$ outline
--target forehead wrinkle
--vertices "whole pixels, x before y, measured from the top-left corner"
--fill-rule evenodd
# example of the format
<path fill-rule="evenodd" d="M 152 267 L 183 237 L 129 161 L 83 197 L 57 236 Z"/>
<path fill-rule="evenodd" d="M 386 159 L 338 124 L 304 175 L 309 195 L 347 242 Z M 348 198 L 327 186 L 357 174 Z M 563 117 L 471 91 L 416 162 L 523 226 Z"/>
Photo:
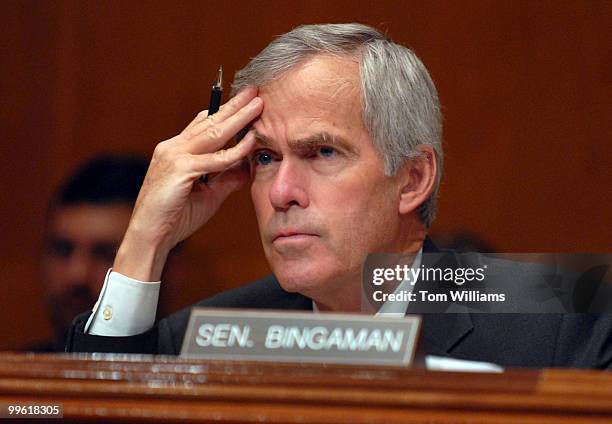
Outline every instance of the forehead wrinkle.
<path fill-rule="evenodd" d="M 359 87 L 353 78 L 341 76 L 337 76 L 330 86 L 333 90 L 330 92 L 329 97 L 330 101 L 335 102 L 339 99 L 342 101 L 347 101 L 347 99 L 358 99 L 359 91 Z"/>
<path fill-rule="evenodd" d="M 361 83 L 359 67 L 359 60 L 350 56 L 321 55 L 316 57 L 319 61 L 325 59 L 332 59 L 331 63 L 327 60 L 326 73 L 318 76 L 317 80 L 312 82 L 311 93 L 315 93 L 320 94 L 320 101 L 327 103 L 334 103 L 339 102 L 346 103 L 360 100 Z M 313 60 L 313 65 L 318 65 L 318 60 Z"/>

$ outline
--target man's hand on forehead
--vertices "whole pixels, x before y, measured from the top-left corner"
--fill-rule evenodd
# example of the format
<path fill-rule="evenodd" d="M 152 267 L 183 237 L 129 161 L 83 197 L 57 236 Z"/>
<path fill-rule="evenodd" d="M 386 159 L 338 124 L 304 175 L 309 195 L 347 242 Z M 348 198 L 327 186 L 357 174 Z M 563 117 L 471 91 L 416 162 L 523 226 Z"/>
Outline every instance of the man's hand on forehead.
<path fill-rule="evenodd" d="M 157 145 L 142 187 L 139 194 L 129 226 L 114 263 L 114 270 L 127 276 L 144 281 L 158 281 L 169 250 L 178 243 L 188 237 L 212 217 L 226 198 L 248 180 L 248 172 L 238 165 L 253 150 L 255 139 L 252 132 L 247 133 L 241 143 L 226 149 L 222 149 L 235 135 L 257 117 L 263 109 L 263 100 L 259 98 L 255 87 L 247 87 L 236 95 L 215 114 L 209 117 L 207 111 L 200 112 L 196 117 L 180 134 Z M 200 175 L 220 173 L 207 184 L 199 183 Z"/>
<path fill-rule="evenodd" d="M 216 114 L 209 116 L 206 110 L 199 113 L 196 117 L 179 135 L 160 144 L 165 143 L 183 145 L 186 152 L 194 154 L 210 153 L 218 150 L 225 145 L 228 141 L 261 113 L 262 100 L 257 96 L 257 89 L 253 87 L 247 87 L 222 106 Z"/>

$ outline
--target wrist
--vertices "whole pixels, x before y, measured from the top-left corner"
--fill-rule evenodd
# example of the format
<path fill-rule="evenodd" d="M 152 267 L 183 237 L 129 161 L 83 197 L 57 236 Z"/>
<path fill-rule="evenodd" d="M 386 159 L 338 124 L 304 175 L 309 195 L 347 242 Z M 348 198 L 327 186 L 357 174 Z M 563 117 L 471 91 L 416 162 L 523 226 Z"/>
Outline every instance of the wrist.
<path fill-rule="evenodd" d="M 162 272 L 170 249 L 166 248 L 152 240 L 128 230 L 118 250 L 113 266 L 113 270 L 126 276 L 136 280 L 149 282 L 160 281 Z"/>

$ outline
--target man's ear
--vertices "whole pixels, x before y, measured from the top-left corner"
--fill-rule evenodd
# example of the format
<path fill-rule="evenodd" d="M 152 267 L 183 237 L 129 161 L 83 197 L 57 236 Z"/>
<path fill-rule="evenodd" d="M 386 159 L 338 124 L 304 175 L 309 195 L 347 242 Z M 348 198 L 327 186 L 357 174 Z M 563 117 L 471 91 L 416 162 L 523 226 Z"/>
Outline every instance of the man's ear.
<path fill-rule="evenodd" d="M 400 172 L 401 180 L 400 179 L 401 189 L 399 207 L 399 214 L 408 214 L 415 210 L 429 198 L 433 191 L 437 173 L 436 154 L 431 146 L 422 146 L 418 148 L 422 156 L 407 161 Z"/>

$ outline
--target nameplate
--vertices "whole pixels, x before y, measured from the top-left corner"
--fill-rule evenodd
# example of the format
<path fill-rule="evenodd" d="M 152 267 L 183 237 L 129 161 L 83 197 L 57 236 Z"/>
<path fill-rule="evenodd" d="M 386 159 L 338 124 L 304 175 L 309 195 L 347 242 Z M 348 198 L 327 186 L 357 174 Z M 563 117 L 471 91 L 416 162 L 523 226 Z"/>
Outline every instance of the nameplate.
<path fill-rule="evenodd" d="M 409 366 L 413 361 L 420 324 L 420 316 L 410 316 L 395 318 L 359 315 L 298 312 L 203 308 L 193 308 L 191 314 L 180 355 L 189 358 L 228 360 L 292 362 Z"/>

